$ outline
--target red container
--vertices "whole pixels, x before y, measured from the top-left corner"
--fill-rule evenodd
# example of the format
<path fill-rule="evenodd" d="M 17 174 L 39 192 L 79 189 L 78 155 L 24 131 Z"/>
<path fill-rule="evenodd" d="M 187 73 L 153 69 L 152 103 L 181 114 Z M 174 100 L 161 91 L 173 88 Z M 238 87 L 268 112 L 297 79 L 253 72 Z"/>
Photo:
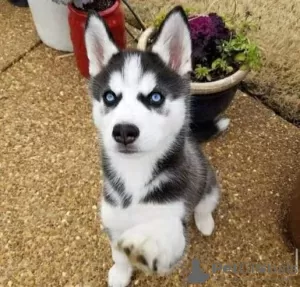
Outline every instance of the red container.
<path fill-rule="evenodd" d="M 70 29 L 71 41 L 72 41 L 77 65 L 80 72 L 84 77 L 89 78 L 89 67 L 85 44 L 84 35 L 85 26 L 87 18 L 88 13 L 77 9 L 73 4 L 68 4 L 69 13 L 68 18 Z M 107 24 L 116 43 L 120 49 L 124 49 L 126 46 L 126 38 L 125 21 L 124 12 L 121 5 L 120 0 L 117 0 L 115 4 L 111 7 L 104 11 L 99 12 L 99 14 L 104 20 Z"/>

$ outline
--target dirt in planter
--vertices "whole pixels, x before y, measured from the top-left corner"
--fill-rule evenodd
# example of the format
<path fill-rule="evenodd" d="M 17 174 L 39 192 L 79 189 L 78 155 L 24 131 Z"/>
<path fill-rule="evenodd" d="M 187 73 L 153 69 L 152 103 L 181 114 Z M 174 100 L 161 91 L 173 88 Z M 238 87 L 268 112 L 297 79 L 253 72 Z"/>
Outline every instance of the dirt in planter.
<path fill-rule="evenodd" d="M 90 10 L 103 11 L 111 7 L 115 4 L 116 0 L 97 0 L 91 3 L 83 4 L 83 9 L 80 10 L 83 10 L 87 11 Z"/>

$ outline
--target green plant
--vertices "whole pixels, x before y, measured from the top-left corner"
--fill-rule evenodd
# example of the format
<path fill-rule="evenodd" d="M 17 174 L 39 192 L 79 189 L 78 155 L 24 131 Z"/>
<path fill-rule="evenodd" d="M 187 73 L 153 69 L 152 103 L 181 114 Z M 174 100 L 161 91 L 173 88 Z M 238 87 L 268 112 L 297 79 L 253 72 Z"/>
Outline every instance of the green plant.
<path fill-rule="evenodd" d="M 261 67 L 261 57 L 259 47 L 248 38 L 248 34 L 257 27 L 255 23 L 249 20 L 249 12 L 242 20 L 238 14 L 233 17 L 224 16 L 222 17 L 215 13 L 210 13 L 207 15 L 198 15 L 197 11 L 191 8 L 184 8 L 189 20 L 189 28 L 191 33 L 192 43 L 192 59 L 193 65 L 192 80 L 199 82 L 215 81 L 228 76 L 240 69 L 245 70 L 253 70 L 258 71 Z M 155 18 L 151 25 L 157 30 L 165 18 L 167 13 L 162 10 Z"/>
<path fill-rule="evenodd" d="M 219 58 L 217 59 L 213 62 L 211 67 L 213 71 L 214 70 L 220 69 L 221 71 L 226 73 L 226 74 L 230 73 L 234 70 L 232 66 L 230 66 L 226 60 L 222 58 Z"/>
<path fill-rule="evenodd" d="M 239 69 L 246 70 L 253 70 L 258 71 L 261 67 L 261 57 L 259 47 L 247 37 L 250 31 L 257 28 L 256 25 L 247 18 L 240 21 L 236 18 L 229 17 L 223 18 L 215 13 L 211 13 L 206 16 L 200 16 L 189 20 L 193 46 L 193 79 L 201 82 L 218 80 L 230 75 Z"/>
<path fill-rule="evenodd" d="M 211 69 L 210 69 L 207 67 L 201 66 L 203 65 L 198 64 L 194 70 L 195 74 L 195 76 L 198 80 L 202 80 L 207 79 L 205 80 L 211 81 L 211 77 L 210 75 Z"/>
<path fill-rule="evenodd" d="M 229 62 L 233 60 L 235 62 L 239 65 L 241 69 L 259 70 L 261 67 L 261 57 L 260 52 L 258 46 L 249 40 L 245 35 L 241 34 L 237 34 L 236 36 L 228 41 L 222 42 L 221 47 L 222 53 L 222 57 L 225 61 Z"/>
<path fill-rule="evenodd" d="M 225 60 L 221 58 L 217 58 L 212 64 L 211 67 L 207 67 L 200 65 L 202 64 L 197 64 L 194 70 L 194 74 L 196 79 L 201 81 L 205 80 L 208 81 L 212 81 L 213 78 L 216 78 L 219 73 L 226 75 L 227 75 L 233 72 L 234 68 L 228 64 Z"/>

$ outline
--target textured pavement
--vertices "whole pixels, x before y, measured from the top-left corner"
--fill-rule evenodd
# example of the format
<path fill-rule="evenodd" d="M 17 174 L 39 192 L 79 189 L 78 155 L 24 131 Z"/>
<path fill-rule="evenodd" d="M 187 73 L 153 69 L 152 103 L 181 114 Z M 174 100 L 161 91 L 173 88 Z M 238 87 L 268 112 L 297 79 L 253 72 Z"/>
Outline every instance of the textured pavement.
<path fill-rule="evenodd" d="M 6 0 L 0 0 L 0 25 L 1 29 L 0 46 L 0 71 L 4 70 L 17 60 L 23 55 L 35 46 L 39 41 L 34 25 L 31 18 L 31 14 L 29 9 L 19 8 L 12 5 Z"/>

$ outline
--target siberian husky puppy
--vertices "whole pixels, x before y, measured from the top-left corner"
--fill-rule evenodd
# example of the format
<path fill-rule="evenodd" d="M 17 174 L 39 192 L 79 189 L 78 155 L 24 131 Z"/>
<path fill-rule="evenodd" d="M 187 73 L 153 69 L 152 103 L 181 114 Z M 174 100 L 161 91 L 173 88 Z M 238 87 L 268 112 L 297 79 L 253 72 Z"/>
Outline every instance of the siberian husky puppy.
<path fill-rule="evenodd" d="M 219 202 L 219 187 L 214 170 L 190 134 L 189 127 L 190 114 L 189 109 L 189 74 L 191 70 L 191 39 L 187 23 L 187 18 L 182 8 L 178 6 L 170 11 L 160 28 L 156 39 L 150 51 L 122 51 L 118 49 L 104 21 L 95 12 L 90 12 L 85 31 L 85 40 L 89 62 L 90 80 L 90 92 L 92 97 L 93 119 L 100 136 L 104 181 L 100 212 L 101 219 L 110 239 L 114 264 L 108 273 L 108 285 L 114 287 L 125 287 L 130 283 L 133 269 L 137 268 L 147 272 L 163 275 L 174 269 L 184 254 L 187 241 L 185 229 L 189 219 L 193 216 L 197 227 L 205 235 L 210 235 L 214 228 L 213 212 Z"/>

